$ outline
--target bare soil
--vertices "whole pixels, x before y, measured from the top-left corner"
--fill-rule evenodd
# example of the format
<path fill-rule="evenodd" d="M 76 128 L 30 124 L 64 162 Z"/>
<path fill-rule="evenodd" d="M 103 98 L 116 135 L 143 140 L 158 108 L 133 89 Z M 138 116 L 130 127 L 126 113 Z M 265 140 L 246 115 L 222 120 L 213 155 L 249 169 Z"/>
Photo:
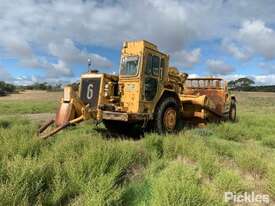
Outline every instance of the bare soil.
<path fill-rule="evenodd" d="M 22 92 L 2 97 L 0 97 L 0 101 L 43 101 L 51 101 L 58 102 L 62 98 L 63 92 L 59 91 L 60 92 L 50 92 L 39 90 L 27 90 Z M 50 119 L 56 118 L 55 117 L 55 113 L 39 113 L 35 114 L 18 114 L 4 115 L 7 116 L 13 117 L 15 116 L 19 116 L 25 119 L 29 119 L 30 120 L 38 123 L 42 123 Z"/>
<path fill-rule="evenodd" d="M 9 96 L 0 97 L 0 101 L 15 100 L 13 101 L 20 100 L 22 101 L 27 100 L 34 100 L 41 101 L 46 100 L 44 101 L 54 100 L 52 101 L 56 100 L 59 101 L 63 94 L 63 92 L 52 92 L 36 90 L 27 90 L 19 93 L 8 95 Z"/>
<path fill-rule="evenodd" d="M 53 113 L 41 113 L 39 114 L 27 114 L 21 115 L 25 118 L 35 122 L 42 123 L 55 118 L 55 114 Z"/>

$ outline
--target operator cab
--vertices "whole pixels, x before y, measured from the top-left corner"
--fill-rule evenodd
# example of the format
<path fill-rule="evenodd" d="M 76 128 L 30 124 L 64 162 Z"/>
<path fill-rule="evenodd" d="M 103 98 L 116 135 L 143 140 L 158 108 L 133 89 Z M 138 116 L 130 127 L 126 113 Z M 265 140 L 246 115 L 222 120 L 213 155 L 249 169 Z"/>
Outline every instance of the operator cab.
<path fill-rule="evenodd" d="M 121 104 L 124 111 L 129 111 L 133 113 L 143 113 L 152 112 L 153 108 L 153 104 L 158 101 L 159 95 L 159 91 L 161 91 L 163 86 L 164 85 L 160 83 L 163 81 L 164 74 L 168 76 L 167 71 L 165 74 L 165 68 L 168 67 L 168 62 L 169 56 L 159 51 L 156 45 L 146 41 L 142 40 L 143 41 L 137 41 L 125 42 L 123 46 L 121 54 L 120 69 L 119 81 L 121 93 Z"/>

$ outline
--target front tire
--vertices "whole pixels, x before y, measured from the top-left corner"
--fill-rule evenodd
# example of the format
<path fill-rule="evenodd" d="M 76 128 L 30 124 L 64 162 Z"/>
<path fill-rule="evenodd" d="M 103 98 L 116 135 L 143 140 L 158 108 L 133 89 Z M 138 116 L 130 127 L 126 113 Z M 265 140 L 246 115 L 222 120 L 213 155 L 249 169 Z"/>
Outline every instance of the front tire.
<path fill-rule="evenodd" d="M 235 122 L 237 118 L 237 110 L 236 105 L 237 104 L 233 103 L 230 105 L 229 116 L 229 120 L 233 122 Z"/>
<path fill-rule="evenodd" d="M 175 132 L 179 129 L 180 115 L 180 105 L 178 101 L 174 98 L 172 97 L 168 97 L 163 100 L 156 109 L 156 111 L 154 119 L 155 125 L 155 129 L 159 134 L 163 134 Z"/>

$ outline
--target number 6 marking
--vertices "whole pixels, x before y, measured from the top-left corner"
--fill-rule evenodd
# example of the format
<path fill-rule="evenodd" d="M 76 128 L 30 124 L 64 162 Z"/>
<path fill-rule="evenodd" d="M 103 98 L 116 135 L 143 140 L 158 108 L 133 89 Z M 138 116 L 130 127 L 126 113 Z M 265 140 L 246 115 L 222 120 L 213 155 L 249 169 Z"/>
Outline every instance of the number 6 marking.
<path fill-rule="evenodd" d="M 88 86 L 87 93 L 87 99 L 92 99 L 93 97 L 93 84 L 89 84 Z"/>

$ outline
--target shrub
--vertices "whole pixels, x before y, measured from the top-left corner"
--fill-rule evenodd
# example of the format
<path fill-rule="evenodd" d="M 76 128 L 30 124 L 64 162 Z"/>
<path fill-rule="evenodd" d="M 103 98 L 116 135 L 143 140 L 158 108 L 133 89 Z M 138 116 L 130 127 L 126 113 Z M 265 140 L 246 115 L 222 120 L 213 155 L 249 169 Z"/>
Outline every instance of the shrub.
<path fill-rule="evenodd" d="M 14 92 L 16 90 L 16 86 L 11 84 L 6 83 L 2 81 L 0 81 L 0 92 L 1 90 L 3 95 L 5 92 L 10 93 Z M 0 95 L 1 97 L 1 92 Z"/>

